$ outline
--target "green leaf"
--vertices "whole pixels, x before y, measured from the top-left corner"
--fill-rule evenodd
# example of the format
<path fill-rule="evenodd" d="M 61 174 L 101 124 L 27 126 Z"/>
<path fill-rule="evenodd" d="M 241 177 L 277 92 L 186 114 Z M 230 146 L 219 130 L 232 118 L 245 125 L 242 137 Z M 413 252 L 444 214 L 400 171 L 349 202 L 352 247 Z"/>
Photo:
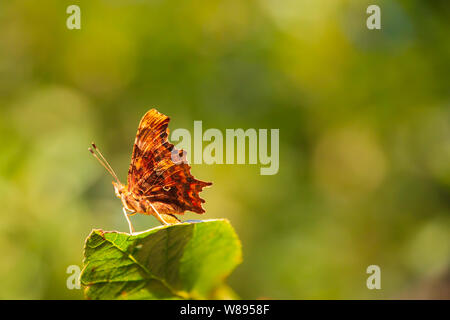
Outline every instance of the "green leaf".
<path fill-rule="evenodd" d="M 144 232 L 133 235 L 114 231 L 93 230 L 86 240 L 84 255 L 84 266 L 81 276 L 81 282 L 85 289 L 85 294 L 88 299 L 198 299 L 213 298 L 218 289 L 225 287 L 224 280 L 242 260 L 241 244 L 234 230 L 228 220 L 219 219 L 193 223 L 184 223 L 168 226 L 157 227 Z"/>

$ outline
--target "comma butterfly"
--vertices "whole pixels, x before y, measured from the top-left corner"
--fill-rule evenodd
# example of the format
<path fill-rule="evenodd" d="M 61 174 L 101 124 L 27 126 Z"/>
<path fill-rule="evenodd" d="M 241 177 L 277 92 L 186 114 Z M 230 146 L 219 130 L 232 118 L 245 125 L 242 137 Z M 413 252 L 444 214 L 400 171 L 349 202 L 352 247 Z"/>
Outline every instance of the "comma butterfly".
<path fill-rule="evenodd" d="M 182 214 L 186 211 L 192 211 L 200 214 L 205 212 L 201 205 L 205 201 L 198 196 L 203 188 L 212 184 L 195 179 L 190 173 L 190 167 L 187 163 L 185 151 L 175 149 L 173 144 L 168 141 L 169 130 L 168 125 L 170 118 L 154 109 L 150 109 L 141 119 L 134 144 L 127 180 L 127 185 L 122 184 L 113 170 L 94 143 L 89 150 L 114 178 L 113 184 L 116 196 L 121 199 L 123 206 L 123 212 L 129 224 L 130 232 L 134 232 L 129 216 L 139 213 L 154 216 L 164 225 L 182 222 L 174 214 Z"/>

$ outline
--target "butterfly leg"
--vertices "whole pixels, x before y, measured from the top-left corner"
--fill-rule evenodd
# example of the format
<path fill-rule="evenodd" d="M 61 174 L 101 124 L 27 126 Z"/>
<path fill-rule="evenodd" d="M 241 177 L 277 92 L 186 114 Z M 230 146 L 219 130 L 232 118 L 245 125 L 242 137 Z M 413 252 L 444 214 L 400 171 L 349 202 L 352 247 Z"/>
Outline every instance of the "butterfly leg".
<path fill-rule="evenodd" d="M 125 217 L 127 221 L 129 226 L 131 236 L 135 231 L 128 214 L 124 206 L 123 208 L 123 212 Z"/>
<path fill-rule="evenodd" d="M 174 223 L 172 221 L 168 221 L 163 218 L 163 216 L 168 216 L 164 214 L 160 214 L 151 203 L 149 203 L 152 208 L 154 212 L 154 216 L 158 219 L 158 221 L 164 225 L 170 225 Z"/>

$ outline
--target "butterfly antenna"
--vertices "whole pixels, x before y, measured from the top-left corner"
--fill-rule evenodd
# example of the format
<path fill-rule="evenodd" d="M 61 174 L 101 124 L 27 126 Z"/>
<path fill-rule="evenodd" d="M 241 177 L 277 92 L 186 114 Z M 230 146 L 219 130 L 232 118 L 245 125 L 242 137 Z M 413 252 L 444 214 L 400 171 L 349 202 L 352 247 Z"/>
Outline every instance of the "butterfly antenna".
<path fill-rule="evenodd" d="M 92 154 L 100 163 L 113 177 L 119 184 L 120 182 L 116 174 L 108 162 L 99 150 L 95 144 L 96 143 L 93 143 L 91 144 L 93 148 L 88 148 L 88 149 Z M 99 158 L 98 154 L 99 155 L 101 156 Z M 93 151 L 95 150 L 96 152 Z"/>

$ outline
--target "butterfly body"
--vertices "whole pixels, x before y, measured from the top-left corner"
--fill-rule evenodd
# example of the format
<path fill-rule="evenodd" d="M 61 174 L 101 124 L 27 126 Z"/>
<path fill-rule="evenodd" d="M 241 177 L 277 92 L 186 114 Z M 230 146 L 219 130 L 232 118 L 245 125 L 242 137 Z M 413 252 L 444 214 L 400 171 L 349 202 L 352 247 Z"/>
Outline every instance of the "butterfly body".
<path fill-rule="evenodd" d="M 152 202 L 146 197 L 138 197 L 127 189 L 127 186 L 113 182 L 114 187 L 116 196 L 121 200 L 124 209 L 127 215 L 133 215 L 137 213 L 148 215 L 152 215 L 156 217 L 162 224 L 170 224 L 177 223 L 182 222 L 172 214 L 163 212 L 171 212 L 170 208 L 165 209 L 164 203 L 158 202 L 159 201 Z"/>
<path fill-rule="evenodd" d="M 160 113 L 155 109 L 150 109 L 141 120 L 138 129 L 133 149 L 131 162 L 128 173 L 127 186 L 121 183 L 100 152 L 101 161 L 91 148 L 90 150 L 112 175 L 116 180 L 113 184 L 116 196 L 120 198 L 131 230 L 133 229 L 127 215 L 138 213 L 155 216 L 162 224 L 180 223 L 174 214 L 184 214 L 185 210 L 199 213 L 204 213 L 202 205 L 205 201 L 198 196 L 204 187 L 212 185 L 210 183 L 195 179 L 190 173 L 190 167 L 187 163 L 186 154 L 183 150 L 177 150 L 168 140 L 169 131 L 168 127 L 170 118 Z M 94 143 L 94 149 L 99 152 Z"/>

